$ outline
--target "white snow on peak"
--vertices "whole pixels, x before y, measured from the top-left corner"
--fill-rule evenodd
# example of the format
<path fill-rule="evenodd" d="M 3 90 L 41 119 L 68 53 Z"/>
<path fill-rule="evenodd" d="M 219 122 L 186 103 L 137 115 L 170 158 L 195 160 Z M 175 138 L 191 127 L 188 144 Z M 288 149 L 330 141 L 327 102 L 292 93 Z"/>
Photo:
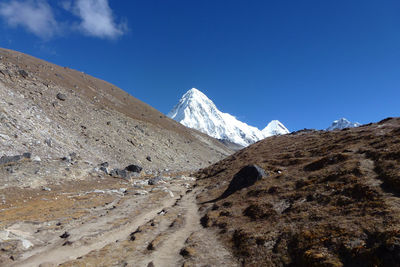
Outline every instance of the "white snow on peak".
<path fill-rule="evenodd" d="M 230 114 L 221 112 L 211 100 L 204 94 L 196 88 L 192 88 L 184 94 L 177 105 L 169 112 L 167 116 L 190 128 L 194 128 L 215 138 L 232 142 L 243 146 L 247 146 L 272 135 L 283 134 L 290 132 L 278 121 L 272 121 L 262 132 L 257 128 L 240 121 Z"/>
<path fill-rule="evenodd" d="M 342 119 L 336 120 L 334 121 L 331 126 L 326 129 L 327 131 L 338 130 L 344 129 L 347 128 L 352 128 L 357 127 L 361 125 L 360 123 L 356 122 L 355 123 L 351 122 L 345 118 L 340 118 Z"/>
<path fill-rule="evenodd" d="M 262 131 L 262 132 L 266 138 L 267 137 L 275 135 L 281 135 L 290 133 L 289 131 L 280 121 L 276 120 L 272 120 Z"/>

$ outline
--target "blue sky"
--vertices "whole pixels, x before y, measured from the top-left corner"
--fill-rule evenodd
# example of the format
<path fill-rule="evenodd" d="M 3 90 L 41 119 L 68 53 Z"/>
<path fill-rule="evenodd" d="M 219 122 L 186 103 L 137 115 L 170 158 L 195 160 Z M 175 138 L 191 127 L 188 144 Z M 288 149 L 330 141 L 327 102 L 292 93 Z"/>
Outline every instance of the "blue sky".
<path fill-rule="evenodd" d="M 165 113 L 171 109 L 186 90 L 196 87 L 210 97 L 222 111 L 231 113 L 244 122 L 262 129 L 271 119 L 279 119 L 291 130 L 306 128 L 326 128 L 333 120 L 343 117 L 363 123 L 377 121 L 389 116 L 399 116 L 400 84 L 400 1 L 382 0 L 378 1 L 360 0 L 301 0 L 272 1 L 266 0 L 201 0 L 148 0 L 144 1 L 70 0 L 61 1 L 31 0 L 5 0 L 0 2 L 0 46 L 24 52 L 60 65 L 77 69 L 110 82 Z"/>

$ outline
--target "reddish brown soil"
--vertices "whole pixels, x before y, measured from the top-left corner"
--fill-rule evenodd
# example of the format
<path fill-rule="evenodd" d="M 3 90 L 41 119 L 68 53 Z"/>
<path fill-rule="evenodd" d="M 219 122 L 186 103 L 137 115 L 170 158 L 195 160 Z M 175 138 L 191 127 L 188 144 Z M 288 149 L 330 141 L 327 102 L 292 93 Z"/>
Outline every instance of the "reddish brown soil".
<path fill-rule="evenodd" d="M 197 173 L 198 183 L 206 188 L 198 197 L 204 215 L 201 220 L 203 227 L 220 228 L 220 236 L 245 266 L 400 266 L 400 118 L 388 118 L 376 124 L 366 125 L 358 128 L 329 132 L 322 131 L 300 132 L 287 135 L 268 138 L 253 145 Z M 218 199 L 227 187 L 233 176 L 243 167 L 250 164 L 257 164 L 268 173 L 268 177 L 223 199 Z"/>

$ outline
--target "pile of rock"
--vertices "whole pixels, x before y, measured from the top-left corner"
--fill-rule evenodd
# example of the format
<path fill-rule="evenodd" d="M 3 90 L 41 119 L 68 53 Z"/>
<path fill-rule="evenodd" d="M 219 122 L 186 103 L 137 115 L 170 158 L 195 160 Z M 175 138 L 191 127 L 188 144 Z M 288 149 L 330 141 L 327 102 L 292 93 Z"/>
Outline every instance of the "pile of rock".
<path fill-rule="evenodd" d="M 106 174 L 116 178 L 120 178 L 129 180 L 132 177 L 137 176 L 141 173 L 142 169 L 142 167 L 133 164 L 129 165 L 123 169 L 116 168 L 109 170 L 109 164 L 108 162 L 104 162 L 100 164 L 99 170 L 105 173 Z"/>

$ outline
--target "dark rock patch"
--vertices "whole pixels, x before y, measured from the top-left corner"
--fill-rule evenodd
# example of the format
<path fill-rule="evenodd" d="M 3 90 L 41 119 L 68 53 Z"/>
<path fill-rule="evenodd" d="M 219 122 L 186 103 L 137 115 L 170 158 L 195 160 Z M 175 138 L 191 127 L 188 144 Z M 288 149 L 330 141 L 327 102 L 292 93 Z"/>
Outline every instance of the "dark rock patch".
<path fill-rule="evenodd" d="M 59 93 L 56 95 L 57 99 L 58 99 L 62 101 L 64 101 L 68 98 L 67 97 L 65 94 Z"/>
<path fill-rule="evenodd" d="M 128 178 L 128 174 L 126 170 L 116 169 L 114 169 L 110 171 L 110 176 L 117 178 L 121 178 L 125 179 Z"/>
<path fill-rule="evenodd" d="M 219 200 L 225 198 L 239 190 L 249 187 L 253 185 L 258 181 L 268 176 L 264 170 L 258 166 L 256 165 L 250 165 L 243 167 L 233 178 L 228 187 L 220 197 L 213 201 Z"/>
<path fill-rule="evenodd" d="M 67 232 L 64 232 L 61 236 L 60 234 L 60 238 L 61 238 L 65 239 L 69 237 L 71 235 Z"/>
<path fill-rule="evenodd" d="M 21 76 L 25 79 L 28 78 L 29 75 L 28 74 L 25 70 L 19 70 L 18 72 L 20 76 Z"/>
<path fill-rule="evenodd" d="M 125 169 L 126 171 L 140 173 L 142 171 L 142 167 L 133 164 L 128 166 Z"/>
<path fill-rule="evenodd" d="M 160 177 L 156 177 L 149 179 L 148 182 L 149 185 L 156 185 L 160 183 L 163 179 Z"/>

